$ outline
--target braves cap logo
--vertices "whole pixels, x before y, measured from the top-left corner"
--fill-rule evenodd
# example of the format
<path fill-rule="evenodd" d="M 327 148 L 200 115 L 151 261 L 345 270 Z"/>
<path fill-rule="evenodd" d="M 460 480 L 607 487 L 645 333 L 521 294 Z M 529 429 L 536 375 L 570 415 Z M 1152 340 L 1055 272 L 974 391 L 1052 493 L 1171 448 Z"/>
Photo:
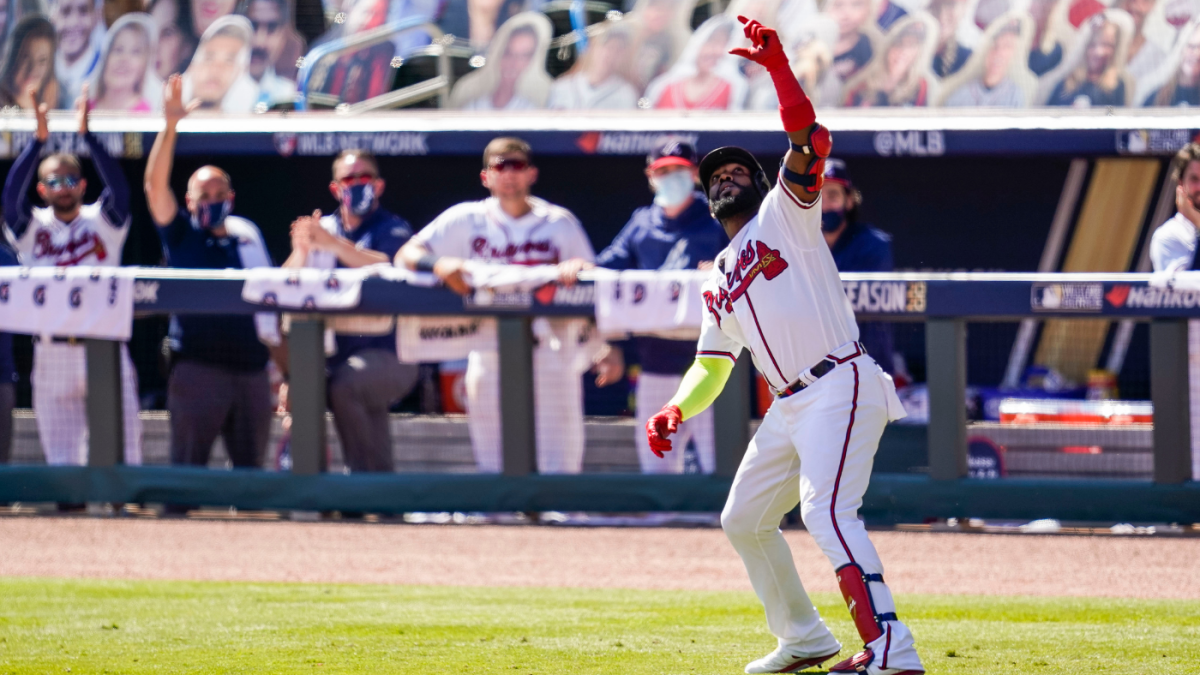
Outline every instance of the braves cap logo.
<path fill-rule="evenodd" d="M 309 295 L 305 297 L 302 304 L 302 308 L 311 310 L 317 308 L 314 296 Z"/>
<path fill-rule="evenodd" d="M 337 277 L 333 273 L 325 280 L 325 289 L 332 291 L 336 291 L 340 289 L 340 282 Z"/>
<path fill-rule="evenodd" d="M 276 306 L 278 303 L 278 298 L 276 293 L 272 292 L 266 292 L 263 296 L 261 304 L 269 306 Z"/>
<path fill-rule="evenodd" d="M 644 284 L 638 283 L 634 285 L 633 292 L 633 296 L 632 300 L 634 304 L 638 304 L 644 301 L 646 296 L 646 288 Z"/>
<path fill-rule="evenodd" d="M 0 303 L 6 303 L 9 301 L 10 291 L 10 287 L 12 285 L 8 282 L 0 283 Z"/>
<path fill-rule="evenodd" d="M 300 275 L 298 272 L 291 272 L 288 276 L 285 282 L 287 286 L 299 286 L 301 282 Z"/>
<path fill-rule="evenodd" d="M 36 305 L 40 306 L 44 305 L 45 301 L 46 285 L 39 285 L 33 289 L 33 300 Z"/>
<path fill-rule="evenodd" d="M 69 297 L 69 304 L 72 309 L 76 309 L 80 307 L 82 303 L 82 287 L 76 286 L 70 290 Z"/>

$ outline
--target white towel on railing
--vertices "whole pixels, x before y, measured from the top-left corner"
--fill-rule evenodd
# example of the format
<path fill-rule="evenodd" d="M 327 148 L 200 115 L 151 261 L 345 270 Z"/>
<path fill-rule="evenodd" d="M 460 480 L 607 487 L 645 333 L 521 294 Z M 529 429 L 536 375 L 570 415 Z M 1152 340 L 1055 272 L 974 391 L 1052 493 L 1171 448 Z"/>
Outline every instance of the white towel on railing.
<path fill-rule="evenodd" d="M 703 315 L 703 304 L 700 287 L 713 272 L 698 270 L 638 270 L 617 272 L 597 269 L 589 273 L 595 284 L 595 307 L 597 327 L 603 335 L 630 334 L 652 335 L 677 339 L 694 339 L 698 337 Z"/>
<path fill-rule="evenodd" d="M 362 282 L 368 274 L 368 269 L 325 269 L 305 268 L 297 269 L 275 268 L 256 268 L 247 270 L 247 277 L 242 290 L 242 299 L 249 303 L 295 310 L 322 310 L 355 308 L 360 303 Z"/>
<path fill-rule="evenodd" d="M 0 331 L 43 336 L 80 337 L 125 341 L 131 338 L 133 311 L 133 278 L 136 271 L 130 268 L 82 266 L 68 267 L 0 267 Z"/>

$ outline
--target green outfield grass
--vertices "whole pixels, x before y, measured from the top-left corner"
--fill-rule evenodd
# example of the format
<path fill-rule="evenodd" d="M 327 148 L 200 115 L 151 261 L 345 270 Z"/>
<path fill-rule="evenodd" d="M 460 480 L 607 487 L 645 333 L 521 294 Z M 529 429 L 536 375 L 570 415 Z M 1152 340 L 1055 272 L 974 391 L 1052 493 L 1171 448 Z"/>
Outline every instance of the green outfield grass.
<path fill-rule="evenodd" d="M 740 673 L 744 664 L 774 647 L 752 594 L 594 590 L 176 582 L 144 582 L 0 578 L 0 673 L 336 673 L 675 674 Z M 899 611 L 913 628 L 930 673 L 1075 675 L 1079 673 L 1166 674 L 1200 673 L 1200 602 L 1021 597 L 903 596 Z M 814 599 L 849 653 L 859 644 L 839 597 L 822 593 Z"/>

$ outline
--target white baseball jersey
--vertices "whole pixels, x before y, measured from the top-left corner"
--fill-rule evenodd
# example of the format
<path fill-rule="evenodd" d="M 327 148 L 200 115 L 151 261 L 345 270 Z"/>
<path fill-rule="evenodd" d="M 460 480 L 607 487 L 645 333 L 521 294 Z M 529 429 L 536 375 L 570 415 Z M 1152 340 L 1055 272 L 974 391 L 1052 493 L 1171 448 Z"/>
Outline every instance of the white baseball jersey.
<path fill-rule="evenodd" d="M 22 266 L 48 266 L 61 267 L 79 265 L 120 266 L 123 245 L 129 231 L 128 222 L 119 223 L 113 222 L 113 217 L 106 212 L 102 201 L 81 206 L 79 216 L 69 224 L 58 219 L 50 207 L 33 207 L 31 220 L 19 238 L 15 238 L 15 246 Z"/>
<path fill-rule="evenodd" d="M 756 217 L 749 221 L 717 257 L 713 272 L 702 293 L 706 310 L 698 346 L 698 356 L 721 356 L 736 360 L 743 347 L 750 349 L 756 365 L 771 386 L 779 391 L 838 347 L 859 339 L 859 331 L 827 243 L 822 236 L 820 199 L 805 205 L 780 182 L 765 198 Z"/>
<path fill-rule="evenodd" d="M 436 256 L 451 256 L 497 263 L 524 265 L 554 264 L 574 258 L 593 261 L 595 256 L 592 246 L 578 219 L 569 210 L 534 197 L 530 197 L 531 212 L 519 218 L 512 218 L 502 210 L 496 198 L 461 203 L 448 209 L 414 236 L 413 240 L 425 246 Z"/>

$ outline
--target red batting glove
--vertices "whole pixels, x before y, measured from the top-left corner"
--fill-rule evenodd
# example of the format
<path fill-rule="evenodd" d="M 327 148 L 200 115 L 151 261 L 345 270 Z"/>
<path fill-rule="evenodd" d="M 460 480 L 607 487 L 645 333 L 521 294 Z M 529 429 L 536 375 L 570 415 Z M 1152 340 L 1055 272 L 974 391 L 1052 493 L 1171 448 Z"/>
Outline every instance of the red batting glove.
<path fill-rule="evenodd" d="M 809 128 L 816 120 L 814 108 L 809 98 L 803 91 L 789 66 L 789 62 L 776 31 L 763 25 L 756 20 L 750 20 L 743 16 L 738 16 L 738 20 L 745 25 L 744 32 L 753 44 L 753 49 L 739 48 L 731 50 L 731 54 L 744 57 L 766 67 L 773 81 L 778 95 L 780 113 L 785 132 L 798 132 Z"/>
<path fill-rule="evenodd" d="M 750 20 L 743 16 L 737 16 L 738 20 L 745 25 L 744 34 L 753 44 L 753 49 L 741 48 L 734 48 L 730 53 L 734 55 L 743 57 L 762 65 L 769 71 L 789 67 L 789 61 L 784 51 L 776 30 L 764 26 L 756 20 Z"/>
<path fill-rule="evenodd" d="M 674 405 L 666 405 L 646 422 L 646 429 L 651 451 L 659 458 L 664 458 L 663 452 L 672 451 L 672 443 L 667 437 L 677 431 L 679 425 L 682 421 L 682 415 L 680 409 Z"/>

